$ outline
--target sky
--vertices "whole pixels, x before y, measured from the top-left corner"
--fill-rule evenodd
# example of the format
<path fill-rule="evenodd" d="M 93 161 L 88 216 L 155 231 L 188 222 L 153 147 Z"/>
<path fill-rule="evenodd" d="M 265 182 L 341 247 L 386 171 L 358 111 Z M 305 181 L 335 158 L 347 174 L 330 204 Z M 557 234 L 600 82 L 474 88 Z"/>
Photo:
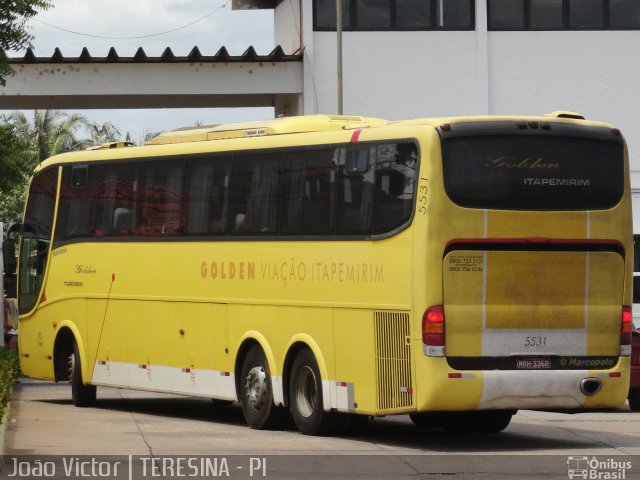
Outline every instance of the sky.
<path fill-rule="evenodd" d="M 51 9 L 40 13 L 28 22 L 28 31 L 34 36 L 33 49 L 36 56 L 51 56 L 57 46 L 64 56 L 79 56 L 83 47 L 87 47 L 93 57 L 106 56 L 110 47 L 114 46 L 120 56 L 133 56 L 139 47 L 143 47 L 148 56 L 160 56 L 167 46 L 177 55 L 186 55 L 197 45 L 203 55 L 213 55 L 224 45 L 231 55 L 241 55 L 249 46 L 253 46 L 258 54 L 267 54 L 275 47 L 273 29 L 273 10 L 231 10 L 231 0 L 55 0 Z M 273 108 L 239 108 L 235 109 L 170 109 L 136 110 L 69 110 L 68 113 L 80 113 L 93 122 L 102 123 L 110 121 L 124 133 L 129 132 L 133 141 L 138 141 L 147 131 L 163 131 L 196 124 L 212 124 L 273 117 Z M 9 52 L 10 56 L 23 56 L 25 51 Z M 185 27 L 173 33 L 157 34 Z M 147 36 L 149 38 L 123 39 L 121 38 Z M 9 112 L 0 110 L 0 114 Z"/>

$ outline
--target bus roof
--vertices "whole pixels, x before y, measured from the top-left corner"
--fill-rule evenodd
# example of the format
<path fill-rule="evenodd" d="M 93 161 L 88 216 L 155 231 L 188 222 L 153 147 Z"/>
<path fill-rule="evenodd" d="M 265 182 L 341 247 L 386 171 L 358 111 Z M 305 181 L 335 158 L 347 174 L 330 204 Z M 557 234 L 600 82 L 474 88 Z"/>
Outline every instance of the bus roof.
<path fill-rule="evenodd" d="M 273 119 L 215 125 L 180 128 L 160 134 L 140 147 L 132 147 L 126 142 L 115 142 L 95 147 L 90 147 L 87 151 L 63 153 L 44 161 L 37 170 L 56 164 L 153 156 L 160 153 L 156 148 L 161 147 L 163 151 L 161 155 L 168 155 L 184 153 L 196 153 L 200 151 L 210 151 L 211 147 L 205 145 L 211 141 L 270 137 L 279 135 L 363 129 L 410 127 L 429 127 L 436 128 L 444 124 L 454 124 L 464 122 L 492 122 L 503 121 L 565 123 L 590 127 L 613 127 L 608 124 L 584 120 L 583 116 L 575 112 L 557 111 L 541 116 L 465 116 L 426 118 L 392 121 L 372 117 L 327 115 L 322 114 L 316 115 L 284 117 Z M 223 150 L 237 148 L 238 144 L 225 146 Z M 192 144 L 193 148 L 178 147 L 178 144 Z"/>
<path fill-rule="evenodd" d="M 313 115 L 311 116 L 283 117 L 274 119 L 224 124 L 223 125 L 205 126 L 184 129 L 182 128 L 163 133 L 147 142 L 146 145 L 155 145 L 238 138 L 247 138 L 259 136 L 312 132 L 343 129 L 344 130 L 381 126 L 388 124 L 388 121 L 376 118 L 353 116 Z"/>

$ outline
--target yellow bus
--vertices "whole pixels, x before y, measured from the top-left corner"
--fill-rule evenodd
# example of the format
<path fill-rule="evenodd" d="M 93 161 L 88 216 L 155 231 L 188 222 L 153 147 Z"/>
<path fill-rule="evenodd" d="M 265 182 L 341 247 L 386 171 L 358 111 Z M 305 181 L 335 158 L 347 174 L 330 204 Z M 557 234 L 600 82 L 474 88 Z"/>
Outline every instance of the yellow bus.
<path fill-rule="evenodd" d="M 628 162 L 624 139 L 618 129 L 564 111 L 538 117 L 466 117 L 388 121 L 372 118 L 323 115 L 285 118 L 167 132 L 140 148 L 118 144 L 53 157 L 42 163 L 31 183 L 19 248 L 19 333 L 22 371 L 29 377 L 71 382 L 74 405 L 91 406 L 96 400 L 96 386 L 130 388 L 240 402 L 247 424 L 253 428 L 277 428 L 289 413 L 303 434 L 331 434 L 359 425 L 369 417 L 408 413 L 417 425 L 437 424 L 449 430 L 501 431 L 518 409 L 573 411 L 618 407 L 625 402 L 629 386 L 633 250 Z"/>

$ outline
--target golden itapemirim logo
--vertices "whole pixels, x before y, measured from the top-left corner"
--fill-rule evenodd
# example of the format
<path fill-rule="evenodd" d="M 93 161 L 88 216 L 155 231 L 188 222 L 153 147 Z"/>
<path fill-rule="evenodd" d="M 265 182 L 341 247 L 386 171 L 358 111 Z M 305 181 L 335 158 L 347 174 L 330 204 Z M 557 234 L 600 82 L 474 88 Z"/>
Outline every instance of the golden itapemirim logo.
<path fill-rule="evenodd" d="M 489 158 L 485 166 L 492 168 L 521 169 L 559 169 L 561 166 L 559 162 L 546 162 L 541 158 L 530 158 L 532 157 L 521 158 L 514 156 L 501 156 L 503 157 Z"/>
<path fill-rule="evenodd" d="M 273 262 L 203 260 L 200 265 L 200 274 L 202 279 L 225 281 L 233 280 L 238 281 L 253 281 L 257 280 L 279 282 L 285 285 L 291 282 L 353 283 L 384 283 L 384 266 L 380 264 L 361 262 L 306 262 L 293 259 L 287 261 Z"/>

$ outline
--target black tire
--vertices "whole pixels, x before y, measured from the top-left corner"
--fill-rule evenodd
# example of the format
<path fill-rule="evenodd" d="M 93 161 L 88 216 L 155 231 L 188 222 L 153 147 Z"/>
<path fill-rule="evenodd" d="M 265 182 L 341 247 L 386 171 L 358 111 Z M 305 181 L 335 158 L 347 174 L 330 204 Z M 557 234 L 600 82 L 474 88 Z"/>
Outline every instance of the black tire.
<path fill-rule="evenodd" d="M 352 414 L 340 413 L 340 425 L 338 431 L 341 435 L 352 436 L 359 436 L 364 434 L 373 420 L 371 416 L 365 415 Z"/>
<path fill-rule="evenodd" d="M 410 414 L 409 416 L 414 425 L 420 428 L 426 428 L 443 427 L 443 415 L 439 413 L 424 412 L 420 413 Z"/>
<path fill-rule="evenodd" d="M 87 385 L 83 384 L 82 375 L 81 360 L 77 343 L 74 342 L 73 354 L 69 357 L 70 369 L 70 379 L 72 394 L 72 402 L 75 407 L 91 407 L 95 405 L 96 401 L 96 387 L 92 385 Z"/>
<path fill-rule="evenodd" d="M 630 389 L 628 397 L 629 406 L 632 411 L 640 411 L 640 388 L 632 388 L 634 389 Z"/>
<path fill-rule="evenodd" d="M 275 406 L 273 398 L 273 392 L 269 367 L 265 354 L 260 346 L 254 345 L 248 351 L 242 364 L 239 389 L 240 402 L 246 423 L 253 429 L 270 429 L 281 428 L 285 421 L 287 412 L 285 408 Z"/>
<path fill-rule="evenodd" d="M 289 399 L 291 415 L 299 431 L 306 435 L 329 435 L 337 432 L 342 425 L 340 416 L 334 412 L 324 412 L 321 376 L 318 365 L 314 355 L 310 350 L 305 348 L 298 353 L 292 365 L 289 387 Z"/>
<path fill-rule="evenodd" d="M 510 423 L 512 416 L 515 412 L 510 410 L 503 411 L 497 409 L 496 411 L 458 412 L 447 413 L 444 419 L 444 429 L 450 433 L 497 433 L 503 431 Z"/>

